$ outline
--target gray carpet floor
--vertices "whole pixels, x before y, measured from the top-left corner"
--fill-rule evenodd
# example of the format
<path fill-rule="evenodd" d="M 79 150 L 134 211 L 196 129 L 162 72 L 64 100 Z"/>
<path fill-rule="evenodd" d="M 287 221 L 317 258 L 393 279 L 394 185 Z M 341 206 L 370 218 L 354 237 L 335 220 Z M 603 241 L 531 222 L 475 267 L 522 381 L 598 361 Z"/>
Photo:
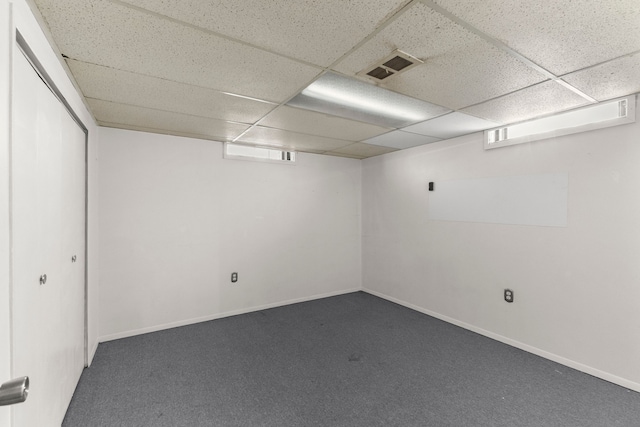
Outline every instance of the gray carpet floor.
<path fill-rule="evenodd" d="M 637 393 L 362 292 L 357 292 L 138 336 L 100 344 L 92 366 L 84 371 L 62 426 L 279 426 L 515 426 L 640 427 L 640 393 Z"/>

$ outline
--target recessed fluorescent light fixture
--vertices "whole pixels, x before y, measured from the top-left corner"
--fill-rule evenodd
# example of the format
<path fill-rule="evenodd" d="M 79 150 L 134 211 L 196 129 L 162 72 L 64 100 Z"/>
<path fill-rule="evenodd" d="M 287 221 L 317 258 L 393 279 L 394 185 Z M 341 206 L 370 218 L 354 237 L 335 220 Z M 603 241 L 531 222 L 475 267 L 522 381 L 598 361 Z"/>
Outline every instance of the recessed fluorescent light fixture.
<path fill-rule="evenodd" d="M 630 96 L 625 98 L 596 104 L 555 115 L 485 131 L 484 148 L 489 149 L 554 137 L 619 125 L 635 122 L 635 96 Z"/>
<path fill-rule="evenodd" d="M 400 128 L 444 114 L 451 111 L 446 108 L 400 94 L 362 81 L 332 73 L 326 73 L 287 103 L 288 105 L 355 120 L 374 124 L 385 127 Z"/>

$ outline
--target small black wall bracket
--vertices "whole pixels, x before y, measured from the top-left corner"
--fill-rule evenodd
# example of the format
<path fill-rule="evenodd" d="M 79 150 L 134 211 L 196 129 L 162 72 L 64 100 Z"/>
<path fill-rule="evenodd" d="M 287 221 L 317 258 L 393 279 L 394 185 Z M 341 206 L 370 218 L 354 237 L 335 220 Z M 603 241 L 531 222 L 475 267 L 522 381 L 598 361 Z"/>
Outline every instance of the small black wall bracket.
<path fill-rule="evenodd" d="M 514 301 L 514 291 L 510 289 L 504 289 L 504 300 L 508 303 L 513 303 Z"/>
<path fill-rule="evenodd" d="M 434 191 L 434 182 L 429 182 L 428 185 L 428 190 L 430 191 Z"/>

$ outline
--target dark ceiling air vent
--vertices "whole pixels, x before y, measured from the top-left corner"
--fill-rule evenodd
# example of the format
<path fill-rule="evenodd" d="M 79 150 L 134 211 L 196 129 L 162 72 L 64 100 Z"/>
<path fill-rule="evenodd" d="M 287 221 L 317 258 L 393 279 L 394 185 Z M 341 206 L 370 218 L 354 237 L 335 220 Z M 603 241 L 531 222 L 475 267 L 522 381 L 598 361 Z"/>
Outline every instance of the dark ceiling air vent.
<path fill-rule="evenodd" d="M 366 74 L 374 78 L 381 80 L 393 75 L 393 73 L 384 68 L 380 67 L 376 67 L 376 68 L 372 70 L 367 73 Z"/>
<path fill-rule="evenodd" d="M 415 63 L 403 57 L 396 55 L 396 56 L 389 60 L 384 63 L 383 65 L 389 68 L 391 68 L 397 71 L 400 71 L 405 68 Z"/>
<path fill-rule="evenodd" d="M 397 75 L 423 63 L 424 62 L 406 53 L 396 49 L 391 55 L 359 72 L 357 75 L 367 77 L 372 80 L 377 81 L 381 81 Z"/>

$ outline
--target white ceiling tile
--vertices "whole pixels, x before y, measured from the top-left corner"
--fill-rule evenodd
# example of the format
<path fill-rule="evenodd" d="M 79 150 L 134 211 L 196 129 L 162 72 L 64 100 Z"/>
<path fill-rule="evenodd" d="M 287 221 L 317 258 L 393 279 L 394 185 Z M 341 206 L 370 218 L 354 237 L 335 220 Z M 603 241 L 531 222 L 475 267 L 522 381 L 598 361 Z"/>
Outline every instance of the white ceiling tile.
<path fill-rule="evenodd" d="M 383 81 L 380 86 L 452 109 L 457 109 L 508 93 L 544 80 L 545 76 L 533 70 L 523 63 L 421 3 L 417 3 L 407 12 L 336 66 L 336 70 L 349 75 L 354 75 L 361 70 L 387 55 L 397 48 L 426 62 L 386 82 Z"/>
<path fill-rule="evenodd" d="M 543 75 L 533 71 L 520 62 L 492 46 L 478 40 L 476 44 L 470 45 L 461 50 L 455 51 L 436 57 L 398 77 L 384 86 L 396 91 L 414 96 L 455 110 L 506 94 L 545 80 Z"/>
<path fill-rule="evenodd" d="M 610 99 L 640 92 L 640 54 L 631 55 L 607 63 L 564 76 L 563 80 L 600 101 Z"/>
<path fill-rule="evenodd" d="M 347 158 L 359 160 L 366 158 L 365 156 L 359 156 L 346 154 L 333 152 L 324 152 L 326 153 L 321 153 L 324 155 Z"/>
<path fill-rule="evenodd" d="M 365 0 L 355 1 L 333 0 L 298 0 L 294 1 L 282 0 L 260 1 L 248 0 L 125 0 L 124 1 L 191 24 L 247 42 L 266 49 L 323 66 L 328 66 L 349 50 L 369 34 L 397 9 L 406 3 L 406 0 Z"/>
<path fill-rule="evenodd" d="M 506 41 L 509 46 L 537 64 L 558 75 L 570 72 L 639 50 L 640 50 L 640 2 L 636 0 L 592 0 L 566 1 L 550 0 L 524 1 L 502 0 L 433 0 L 440 6 L 487 34 L 501 41 Z"/>
<path fill-rule="evenodd" d="M 247 125 L 227 122 L 215 119 L 194 116 L 151 109 L 88 98 L 88 103 L 98 122 L 121 126 L 125 128 L 132 127 L 178 133 L 184 135 L 198 136 L 221 141 L 230 141 L 248 129 Z"/>
<path fill-rule="evenodd" d="M 274 110 L 266 117 L 259 122 L 261 126 L 283 129 L 297 132 L 332 138 L 354 141 L 358 141 L 387 132 L 391 129 L 383 127 L 316 112 L 285 106 L 281 106 Z"/>
<path fill-rule="evenodd" d="M 319 153 L 336 149 L 350 144 L 353 142 L 344 140 L 328 138 L 317 136 L 297 133 L 285 130 L 257 126 L 252 128 L 240 138 L 236 141 L 250 144 L 270 146 L 283 147 L 300 151 L 307 151 Z"/>
<path fill-rule="evenodd" d="M 518 60 L 493 46 L 479 37 L 421 3 L 417 3 L 411 9 L 336 66 L 337 71 L 352 75 L 387 55 L 397 48 L 426 62 L 392 79 L 388 83 L 382 82 L 380 86 L 452 109 L 458 109 L 506 94 L 544 80 L 545 76 L 533 70 Z"/>
<path fill-rule="evenodd" d="M 548 81 L 496 99 L 462 110 L 472 115 L 503 124 L 509 124 L 589 104 L 585 99 L 559 84 L 553 81 Z"/>
<path fill-rule="evenodd" d="M 397 151 L 397 149 L 389 147 L 386 147 L 364 143 L 354 143 L 345 147 L 334 150 L 332 150 L 332 153 L 346 155 L 363 158 L 371 157 L 395 151 Z"/>
<path fill-rule="evenodd" d="M 62 53 L 73 59 L 119 69 L 271 101 L 281 102 L 292 96 L 315 77 L 322 70 L 259 49 L 183 25 L 112 2 L 92 0 L 38 0 L 37 3 Z"/>
<path fill-rule="evenodd" d="M 264 116 L 277 105 L 230 95 L 211 89 L 199 87 L 115 69 L 72 60 L 67 60 L 68 65 L 86 97 L 161 110 L 252 124 Z"/>
<path fill-rule="evenodd" d="M 438 141 L 441 139 L 428 136 L 416 134 L 416 133 L 405 132 L 400 130 L 396 130 L 364 141 L 362 141 L 368 144 L 376 145 L 399 149 L 403 149 L 423 145 Z"/>
<path fill-rule="evenodd" d="M 474 36 L 442 15 L 420 3 L 416 3 L 401 16 L 366 43 L 340 62 L 334 68 L 338 71 L 348 75 L 352 75 L 384 58 L 395 50 L 399 49 L 422 60 L 442 55 L 448 52 L 462 48 L 474 40 Z"/>
<path fill-rule="evenodd" d="M 451 138 L 468 134 L 499 126 L 501 124 L 495 122 L 482 119 L 459 112 L 454 112 L 404 128 L 403 130 L 409 132 L 413 132 L 418 134 L 431 136 L 436 138 L 445 139 Z"/>

